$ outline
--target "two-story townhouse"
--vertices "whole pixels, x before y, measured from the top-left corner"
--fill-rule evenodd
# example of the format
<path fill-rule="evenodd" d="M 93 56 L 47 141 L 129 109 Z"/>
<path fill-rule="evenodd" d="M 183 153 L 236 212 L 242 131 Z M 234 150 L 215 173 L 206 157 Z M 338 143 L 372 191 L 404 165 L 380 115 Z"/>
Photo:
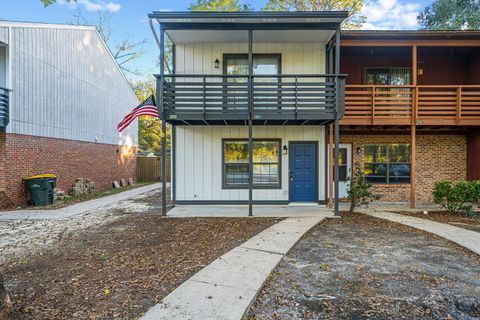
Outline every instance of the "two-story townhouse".
<path fill-rule="evenodd" d="M 0 191 L 5 203 L 19 205 L 25 204 L 25 185 L 22 179 L 27 176 L 45 173 L 55 173 L 58 178 L 58 188 L 68 192 L 77 178 L 94 180 L 98 189 L 109 188 L 114 180 L 136 176 L 137 124 L 133 124 L 120 135 L 115 126 L 139 103 L 127 80 L 95 27 L 0 21 Z"/>
<path fill-rule="evenodd" d="M 173 74 L 166 74 L 162 68 L 157 76 L 160 115 L 172 126 L 172 199 L 175 204 L 250 204 L 272 204 L 307 203 L 330 204 L 338 211 L 338 201 L 346 197 L 347 179 L 352 173 L 353 164 L 358 164 L 384 201 L 430 202 L 434 182 L 440 179 L 455 180 L 478 177 L 478 127 L 480 123 L 480 91 L 478 73 L 479 32 L 378 32 L 374 31 L 340 32 L 340 25 L 347 16 L 345 12 L 263 12 L 218 13 L 154 12 L 148 16 L 160 26 L 158 31 L 151 25 L 160 48 L 161 62 L 165 59 L 165 37 L 172 42 Z"/>

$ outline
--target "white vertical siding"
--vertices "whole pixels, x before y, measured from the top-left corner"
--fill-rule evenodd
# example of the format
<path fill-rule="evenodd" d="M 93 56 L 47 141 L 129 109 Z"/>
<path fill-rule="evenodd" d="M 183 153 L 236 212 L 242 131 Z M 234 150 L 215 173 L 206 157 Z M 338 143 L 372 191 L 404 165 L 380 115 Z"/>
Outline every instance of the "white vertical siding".
<path fill-rule="evenodd" d="M 5 43 L 3 44 L 8 44 L 8 28 L 6 27 L 0 27 L 0 42 Z"/>
<path fill-rule="evenodd" d="M 6 67 L 7 69 L 6 60 L 6 47 L 0 45 L 0 87 L 6 87 Z"/>
<path fill-rule="evenodd" d="M 92 28 L 67 26 L 17 24 L 13 23 L 11 27 L 12 32 L 9 45 L 12 67 L 12 85 L 10 121 L 7 132 L 65 139 L 112 144 L 137 144 L 138 129 L 136 121 L 122 134 L 117 133 L 116 126 L 121 120 L 138 102 L 134 94 L 96 30 Z"/>
<path fill-rule="evenodd" d="M 275 44 L 270 43 L 266 44 L 254 44 L 253 49 L 254 53 L 274 53 L 281 54 L 282 60 L 282 74 L 292 74 L 296 73 L 303 74 L 317 74 L 325 72 L 325 45 L 309 43 L 304 44 L 292 43 L 283 43 Z M 248 49 L 246 44 L 180 44 L 176 46 L 176 70 L 177 74 L 202 74 L 222 74 L 224 68 L 215 69 L 213 63 L 218 58 L 222 67 L 224 53 L 246 53 Z"/>
<path fill-rule="evenodd" d="M 222 200 L 248 200 L 248 190 L 228 189 L 222 189 L 222 139 L 229 138 L 248 138 L 248 128 L 244 126 L 176 126 L 176 153 L 175 180 L 176 200 L 182 201 L 189 200 L 215 201 Z M 287 145 L 291 141 L 318 141 L 318 188 L 320 200 L 325 200 L 325 184 L 326 180 L 325 169 L 325 131 L 323 126 L 255 126 L 253 132 L 254 138 L 274 138 L 281 139 L 281 145 Z M 289 183 L 288 172 L 289 166 L 288 155 L 281 154 L 282 167 L 281 174 L 282 185 L 280 189 L 262 189 L 254 190 L 253 196 L 254 200 L 266 200 L 289 201 Z"/>

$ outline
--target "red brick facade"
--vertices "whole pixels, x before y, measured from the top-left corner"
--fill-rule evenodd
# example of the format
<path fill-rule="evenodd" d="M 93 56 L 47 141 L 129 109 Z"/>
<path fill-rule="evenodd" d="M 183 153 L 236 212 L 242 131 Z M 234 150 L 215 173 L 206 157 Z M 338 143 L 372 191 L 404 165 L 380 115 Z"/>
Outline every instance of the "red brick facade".
<path fill-rule="evenodd" d="M 439 180 L 444 179 L 455 181 L 462 180 L 467 178 L 467 140 L 465 135 L 422 135 L 417 135 L 416 180 L 416 201 L 419 203 L 431 203 L 433 200 L 432 193 L 435 182 Z M 353 163 L 363 163 L 364 144 L 397 143 L 410 143 L 410 135 L 363 135 L 341 134 L 340 143 L 352 143 Z M 410 183 L 405 184 L 374 184 L 373 189 L 376 194 L 382 195 L 381 201 L 392 202 L 406 202 L 410 201 Z M 360 147 L 360 153 L 357 153 L 357 147 Z"/>
<path fill-rule="evenodd" d="M 25 189 L 22 177 L 45 173 L 53 173 L 57 175 L 57 182 L 58 188 L 66 192 L 70 191 L 75 180 L 79 178 L 90 179 L 94 181 L 98 190 L 110 188 L 113 180 L 118 180 L 122 178 L 136 177 L 136 149 L 112 145 L 24 135 L 1 133 L 0 138 L 0 188 L 15 205 L 25 205 Z"/>

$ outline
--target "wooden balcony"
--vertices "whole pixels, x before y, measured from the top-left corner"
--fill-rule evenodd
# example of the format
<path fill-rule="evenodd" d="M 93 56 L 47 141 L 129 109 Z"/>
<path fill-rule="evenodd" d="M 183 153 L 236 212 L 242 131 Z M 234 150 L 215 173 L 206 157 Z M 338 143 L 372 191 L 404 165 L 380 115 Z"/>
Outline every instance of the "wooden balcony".
<path fill-rule="evenodd" d="M 251 113 L 254 121 L 263 123 L 267 121 L 288 122 L 330 121 L 334 119 L 336 108 L 343 108 L 343 94 L 344 76 L 334 75 L 253 75 L 250 80 L 248 76 L 202 75 L 165 75 L 163 83 L 163 102 L 166 118 L 169 122 L 214 124 L 239 123 L 249 119 Z"/>
<path fill-rule="evenodd" d="M 415 86 L 375 85 L 346 85 L 345 102 L 345 114 L 340 123 L 344 125 L 460 125 L 468 126 L 480 125 L 480 85 L 419 85 Z"/>
<path fill-rule="evenodd" d="M 0 87 L 0 128 L 5 128 L 7 125 L 9 121 L 9 98 L 10 90 L 6 88 Z"/>

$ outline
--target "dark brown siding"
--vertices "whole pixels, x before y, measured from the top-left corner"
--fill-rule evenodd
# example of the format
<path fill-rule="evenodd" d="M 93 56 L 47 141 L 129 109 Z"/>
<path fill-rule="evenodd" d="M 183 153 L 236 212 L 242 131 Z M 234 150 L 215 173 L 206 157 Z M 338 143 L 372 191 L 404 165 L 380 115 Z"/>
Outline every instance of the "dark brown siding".
<path fill-rule="evenodd" d="M 479 85 L 480 83 L 480 54 L 474 54 L 476 55 L 471 55 L 469 60 L 470 64 L 468 70 L 468 80 L 469 84 L 474 84 Z"/>
<path fill-rule="evenodd" d="M 433 47 L 429 48 L 425 47 L 418 49 L 418 69 L 422 69 L 423 74 L 418 76 L 418 85 L 465 85 L 480 84 L 480 48 L 461 48 L 452 49 L 444 47 L 440 48 Z M 392 48 L 348 48 L 342 48 L 341 68 L 341 72 L 348 74 L 346 84 L 364 84 L 364 78 L 365 68 L 370 67 L 386 68 L 389 67 L 397 67 L 410 68 L 412 64 L 411 48 L 390 47 Z"/>
<path fill-rule="evenodd" d="M 346 56 L 341 58 L 341 72 L 349 75 L 346 80 L 346 84 L 364 84 L 364 73 L 366 67 L 376 67 L 380 68 L 395 67 L 411 67 L 411 57 L 407 56 Z"/>
<path fill-rule="evenodd" d="M 467 84 L 468 57 L 460 56 L 418 56 L 418 68 L 423 70 L 423 75 L 418 75 L 418 85 L 456 85 Z"/>
<path fill-rule="evenodd" d="M 480 180 L 480 128 L 475 128 L 470 131 L 468 135 L 467 143 L 468 163 L 467 176 L 469 180 Z"/>

